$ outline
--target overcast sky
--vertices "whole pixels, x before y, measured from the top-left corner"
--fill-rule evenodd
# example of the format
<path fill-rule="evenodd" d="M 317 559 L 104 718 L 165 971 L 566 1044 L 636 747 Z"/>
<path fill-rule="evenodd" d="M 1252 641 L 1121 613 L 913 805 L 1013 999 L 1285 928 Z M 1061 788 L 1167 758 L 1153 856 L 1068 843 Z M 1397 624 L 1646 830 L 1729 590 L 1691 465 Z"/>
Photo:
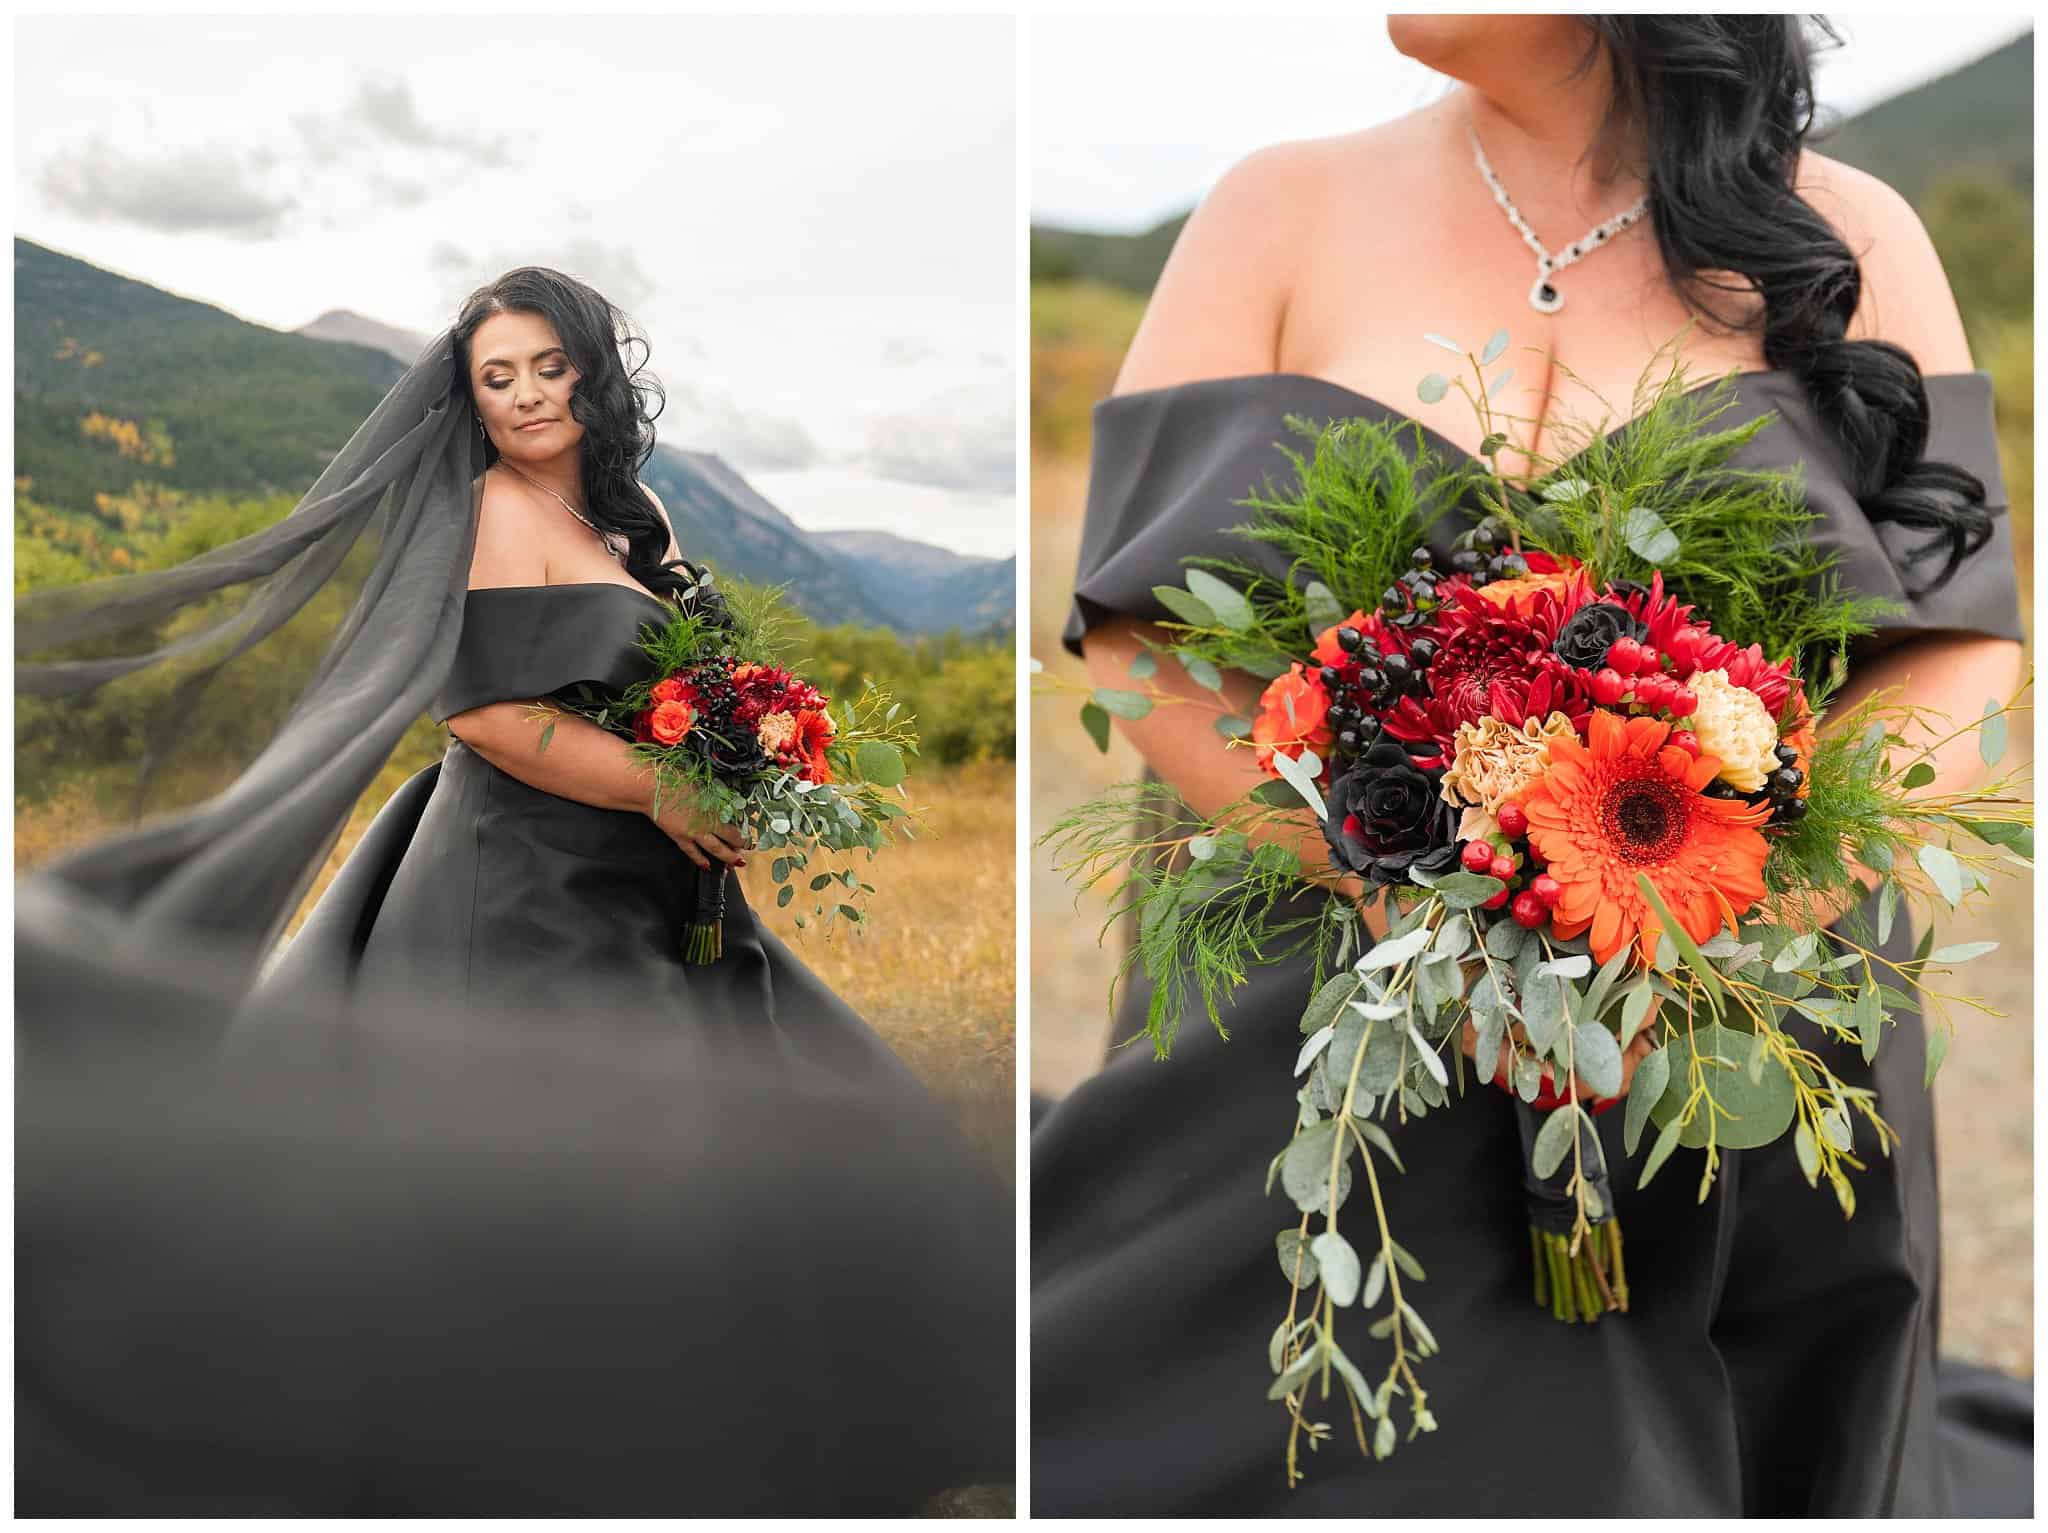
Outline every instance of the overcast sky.
<path fill-rule="evenodd" d="M 671 403 L 658 428 L 665 443 L 719 452 L 807 528 L 879 527 L 974 554 L 1014 552 L 1015 144 L 1014 24 L 1006 18 L 602 17 L 584 25 L 556 15 L 21 19 L 16 25 L 17 234 L 260 323 L 290 330 L 335 307 L 427 334 L 446 326 L 467 291 L 514 264 L 552 264 L 589 280 L 640 320 Z"/>
<path fill-rule="evenodd" d="M 1029 25 L 1032 100 L 1030 207 L 1036 220 L 1102 232 L 1139 232 L 1190 208 L 1229 165 L 1265 144 L 1352 131 L 1397 116 L 1437 98 L 1450 82 L 1395 52 L 1385 37 L 1384 13 L 1341 17 L 1177 17 L 1037 17 Z M 1850 113 L 1971 61 L 2032 27 L 2029 16 L 1941 15 L 1834 17 L 1846 45 L 1821 56 L 1816 84 L 1823 108 Z"/>

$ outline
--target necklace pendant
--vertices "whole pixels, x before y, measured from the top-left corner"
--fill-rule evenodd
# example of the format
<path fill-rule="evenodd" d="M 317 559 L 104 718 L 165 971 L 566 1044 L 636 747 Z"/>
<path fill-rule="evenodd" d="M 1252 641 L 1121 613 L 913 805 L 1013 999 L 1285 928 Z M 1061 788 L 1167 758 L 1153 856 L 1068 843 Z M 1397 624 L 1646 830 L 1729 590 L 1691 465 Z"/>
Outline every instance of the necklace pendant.
<path fill-rule="evenodd" d="M 1563 307 L 1563 297 L 1554 285 L 1548 272 L 1538 276 L 1529 293 L 1529 301 L 1533 309 L 1542 314 L 1554 314 Z"/>

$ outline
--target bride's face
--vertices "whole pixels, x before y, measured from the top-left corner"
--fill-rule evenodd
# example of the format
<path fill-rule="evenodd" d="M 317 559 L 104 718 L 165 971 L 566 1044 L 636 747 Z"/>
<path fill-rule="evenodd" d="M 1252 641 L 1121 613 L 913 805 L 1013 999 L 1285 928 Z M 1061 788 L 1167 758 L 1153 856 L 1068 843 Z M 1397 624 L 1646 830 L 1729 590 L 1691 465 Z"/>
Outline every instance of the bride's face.
<path fill-rule="evenodd" d="M 470 343 L 470 383 L 477 410 L 488 435 L 503 458 L 539 463 L 577 447 L 584 431 L 570 411 L 570 396 L 580 376 L 552 325 L 539 314 L 513 311 L 493 315 L 478 328 Z"/>

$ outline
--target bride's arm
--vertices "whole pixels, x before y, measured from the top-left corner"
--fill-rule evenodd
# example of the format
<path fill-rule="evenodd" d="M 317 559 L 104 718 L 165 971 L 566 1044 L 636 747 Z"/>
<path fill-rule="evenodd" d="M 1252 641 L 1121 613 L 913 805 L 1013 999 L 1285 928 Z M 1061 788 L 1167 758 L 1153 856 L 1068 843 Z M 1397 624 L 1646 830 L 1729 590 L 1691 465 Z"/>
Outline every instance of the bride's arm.
<path fill-rule="evenodd" d="M 582 718 L 559 713 L 545 752 L 539 745 L 546 722 L 534 719 L 535 700 L 509 700 L 487 704 L 452 715 L 446 722 L 451 733 L 493 766 L 535 789 L 600 808 L 647 814 L 698 867 L 709 868 L 713 859 L 735 867 L 746 865 L 738 828 L 713 824 L 677 795 L 668 795 L 658 817 L 652 815 L 655 782 L 651 769 L 633 757 L 629 743 Z M 546 533 L 527 500 L 486 485 L 468 582 L 471 588 L 546 584 Z"/>
<path fill-rule="evenodd" d="M 1315 202 L 1307 193 L 1315 165 L 1308 145 L 1279 145 L 1256 153 L 1227 172 L 1205 198 L 1179 236 L 1118 375 L 1114 392 L 1120 394 L 1212 378 L 1263 374 L 1275 371 L 1301 221 Z M 1250 748 L 1221 750 L 1213 725 L 1218 697 L 1195 684 L 1172 658 L 1162 652 L 1152 684 L 1197 706 L 1161 705 L 1141 720 L 1116 722 L 1150 767 L 1200 815 L 1210 817 L 1267 780 Z M 1117 618 L 1090 630 L 1083 641 L 1086 662 L 1096 686 L 1129 688 L 1128 665 L 1148 637 L 1159 641 L 1161 630 L 1134 619 Z M 1333 878 L 1327 845 L 1305 810 L 1296 825 L 1262 828 L 1253 839 L 1278 841 L 1297 853 L 1310 877 Z M 1247 718 L 1254 713 L 1262 686 L 1244 673 L 1226 673 L 1223 700 L 1227 711 Z M 1367 918 L 1374 935 L 1383 934 L 1384 924 L 1375 905 Z M 1357 879 L 1336 886 L 1354 898 L 1364 891 Z"/>

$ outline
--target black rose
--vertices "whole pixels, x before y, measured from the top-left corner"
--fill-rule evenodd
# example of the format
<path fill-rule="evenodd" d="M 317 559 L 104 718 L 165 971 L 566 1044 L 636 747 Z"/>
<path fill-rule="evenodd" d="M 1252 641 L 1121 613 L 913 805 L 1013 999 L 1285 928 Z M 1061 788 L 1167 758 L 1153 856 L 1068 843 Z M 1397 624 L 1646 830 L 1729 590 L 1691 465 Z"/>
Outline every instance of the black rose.
<path fill-rule="evenodd" d="M 693 729 L 687 737 L 717 774 L 727 778 L 744 776 L 766 770 L 769 760 L 752 732 L 736 725 L 728 725 L 726 734 L 722 734 L 707 726 Z"/>
<path fill-rule="evenodd" d="M 1415 868 L 1433 874 L 1451 871 L 1458 861 L 1457 811 L 1440 797 L 1440 773 L 1417 768 L 1404 745 L 1384 737 L 1356 759 L 1331 784 L 1324 830 L 1336 866 L 1343 872 L 1359 875 L 1376 886 L 1403 882 Z"/>
<path fill-rule="evenodd" d="M 1617 639 L 1625 636 L 1641 641 L 1649 632 L 1645 624 L 1614 603 L 1602 601 L 1584 606 L 1566 622 L 1553 644 L 1553 653 L 1569 665 L 1580 669 L 1593 670 L 1605 666 L 1608 650 Z"/>

